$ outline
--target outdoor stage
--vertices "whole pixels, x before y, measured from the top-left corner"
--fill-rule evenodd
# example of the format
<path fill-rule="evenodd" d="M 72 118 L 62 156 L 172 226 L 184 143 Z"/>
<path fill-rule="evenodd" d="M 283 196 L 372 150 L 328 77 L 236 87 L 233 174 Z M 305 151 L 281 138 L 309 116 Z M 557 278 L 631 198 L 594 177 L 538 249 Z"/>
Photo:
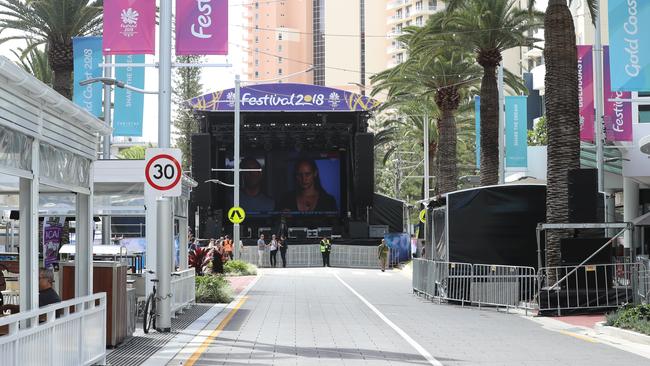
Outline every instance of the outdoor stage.
<path fill-rule="evenodd" d="M 281 83 L 241 87 L 241 150 L 240 167 L 246 169 L 261 169 L 261 172 L 241 172 L 240 206 L 246 211 L 246 218 L 241 227 L 241 235 L 245 243 L 253 243 L 260 234 L 283 234 L 295 243 L 314 243 L 322 235 L 334 235 L 342 241 L 361 243 L 370 236 L 369 223 L 373 225 L 374 177 L 374 135 L 368 132 L 368 119 L 372 110 L 379 104 L 376 100 L 342 90 L 312 85 Z M 192 136 L 193 177 L 200 184 L 192 193 L 192 212 L 198 212 L 199 237 L 206 238 L 231 234 L 232 226 L 226 217 L 227 210 L 233 205 L 233 188 L 224 185 L 204 182 L 210 179 L 233 184 L 233 172 L 212 170 L 233 168 L 234 90 L 228 89 L 194 98 L 190 102 L 199 120 L 200 132 Z"/>

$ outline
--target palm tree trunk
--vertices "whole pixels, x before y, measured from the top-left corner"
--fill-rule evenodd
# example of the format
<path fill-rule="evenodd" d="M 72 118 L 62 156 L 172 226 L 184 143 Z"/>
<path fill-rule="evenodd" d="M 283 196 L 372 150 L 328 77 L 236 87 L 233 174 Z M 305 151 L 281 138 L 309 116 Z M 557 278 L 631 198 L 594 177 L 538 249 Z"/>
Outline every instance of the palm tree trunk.
<path fill-rule="evenodd" d="M 546 64 L 545 87 L 546 92 L 545 100 L 548 134 L 546 216 L 547 223 L 568 223 L 568 185 L 567 174 L 569 170 L 580 167 L 579 116 L 576 41 L 572 15 L 565 0 L 549 0 L 544 22 L 545 34 L 545 46 L 544 55 Z M 546 256 L 546 266 L 557 266 L 561 265 L 560 239 L 568 234 L 566 231 L 549 231 L 547 235 Z M 558 278 L 549 275 L 549 285 L 553 285 Z"/>
<path fill-rule="evenodd" d="M 68 70 L 57 70 L 53 72 L 53 89 L 68 99 L 72 100 L 72 69 Z"/>
<path fill-rule="evenodd" d="M 457 133 L 453 111 L 449 110 L 442 110 L 442 115 L 439 124 L 439 130 L 440 145 L 438 153 L 439 163 L 439 168 L 438 175 L 440 194 L 451 192 L 457 190 L 458 169 L 457 164 Z"/>
<path fill-rule="evenodd" d="M 498 91 L 496 75 L 496 66 L 492 65 L 482 65 L 484 72 L 482 79 L 480 93 L 481 97 L 480 112 L 480 148 L 480 183 L 482 186 L 498 184 L 499 159 L 498 148 Z"/>

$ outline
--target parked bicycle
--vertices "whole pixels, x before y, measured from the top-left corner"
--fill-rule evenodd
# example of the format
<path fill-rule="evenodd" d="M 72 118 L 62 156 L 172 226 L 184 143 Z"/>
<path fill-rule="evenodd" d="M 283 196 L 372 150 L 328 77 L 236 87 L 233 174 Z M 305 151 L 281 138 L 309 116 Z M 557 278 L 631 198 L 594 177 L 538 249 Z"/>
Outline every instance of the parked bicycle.
<path fill-rule="evenodd" d="M 145 305 L 143 317 L 143 329 L 144 333 L 148 333 L 150 329 L 156 329 L 157 306 L 157 302 L 164 299 L 157 295 L 156 284 L 160 281 L 157 279 L 151 279 L 153 286 L 152 292 L 147 298 Z M 145 271 L 150 274 L 154 274 L 156 272 L 149 270 Z M 180 274 L 172 273 L 171 276 L 180 276 Z"/>

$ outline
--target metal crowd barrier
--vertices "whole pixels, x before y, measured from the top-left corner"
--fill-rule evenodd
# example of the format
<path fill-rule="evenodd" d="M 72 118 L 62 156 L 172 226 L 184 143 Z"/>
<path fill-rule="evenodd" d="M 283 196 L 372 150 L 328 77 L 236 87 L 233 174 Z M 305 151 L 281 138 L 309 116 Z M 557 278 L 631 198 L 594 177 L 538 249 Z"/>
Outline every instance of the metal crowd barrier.
<path fill-rule="evenodd" d="M 537 292 L 537 277 L 534 268 L 530 267 L 490 265 L 435 261 L 420 259 L 413 259 L 413 291 L 433 300 L 457 302 L 461 304 L 489 305 L 498 307 L 531 309 Z"/>
<path fill-rule="evenodd" d="M 379 268 L 378 251 L 377 246 L 365 246 L 343 245 L 333 244 L 330 256 L 330 265 L 335 267 L 368 268 Z M 317 267 L 322 266 L 322 258 L 319 244 L 310 244 L 308 245 L 290 245 L 287 250 L 286 256 L 287 260 L 287 267 Z M 242 252 L 241 259 L 252 264 L 259 266 L 258 250 L 256 246 L 246 246 Z M 261 267 L 270 267 L 270 254 L 268 248 L 264 250 L 261 262 Z M 279 250 L 276 256 L 277 260 L 277 267 L 282 267 L 281 254 Z"/>
<path fill-rule="evenodd" d="M 619 263 L 576 266 L 544 267 L 539 270 L 539 280 L 542 285 L 539 292 L 538 303 L 540 312 L 554 312 L 559 315 L 564 311 L 599 308 L 604 309 L 617 307 L 627 303 L 637 303 L 642 295 L 647 296 L 648 287 L 647 269 L 643 263 Z"/>
<path fill-rule="evenodd" d="M 191 305 L 195 300 L 195 270 L 191 268 L 181 271 L 175 272 L 171 280 L 171 292 L 173 295 L 171 299 L 172 303 L 171 311 L 174 317 L 177 311 L 178 312 Z"/>

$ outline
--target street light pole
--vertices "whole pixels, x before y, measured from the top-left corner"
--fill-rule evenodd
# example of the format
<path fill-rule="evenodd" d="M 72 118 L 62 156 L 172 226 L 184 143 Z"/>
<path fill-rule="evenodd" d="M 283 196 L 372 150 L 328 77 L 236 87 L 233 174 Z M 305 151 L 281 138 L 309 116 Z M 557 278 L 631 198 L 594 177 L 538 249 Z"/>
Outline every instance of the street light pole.
<path fill-rule="evenodd" d="M 233 203 L 235 207 L 239 207 L 240 201 L 240 124 L 240 91 L 241 83 L 240 76 L 238 73 L 235 77 L 235 95 L 234 118 L 234 154 L 233 158 L 234 166 L 234 196 Z M 235 258 L 239 258 L 240 244 L 239 246 L 240 238 L 240 225 L 236 222 L 233 226 L 233 238 L 234 254 Z"/>
<path fill-rule="evenodd" d="M 428 206 L 429 202 L 429 183 L 430 185 L 429 176 L 430 172 L 429 171 L 429 123 L 428 114 L 425 113 L 423 121 L 424 141 L 423 140 L 424 148 L 424 204 L 425 210 Z M 432 253 L 432 241 L 430 248 L 428 245 L 428 233 L 427 226 L 425 223 L 424 228 L 424 241 L 426 249 L 426 253 L 429 258 L 433 259 Z"/>

